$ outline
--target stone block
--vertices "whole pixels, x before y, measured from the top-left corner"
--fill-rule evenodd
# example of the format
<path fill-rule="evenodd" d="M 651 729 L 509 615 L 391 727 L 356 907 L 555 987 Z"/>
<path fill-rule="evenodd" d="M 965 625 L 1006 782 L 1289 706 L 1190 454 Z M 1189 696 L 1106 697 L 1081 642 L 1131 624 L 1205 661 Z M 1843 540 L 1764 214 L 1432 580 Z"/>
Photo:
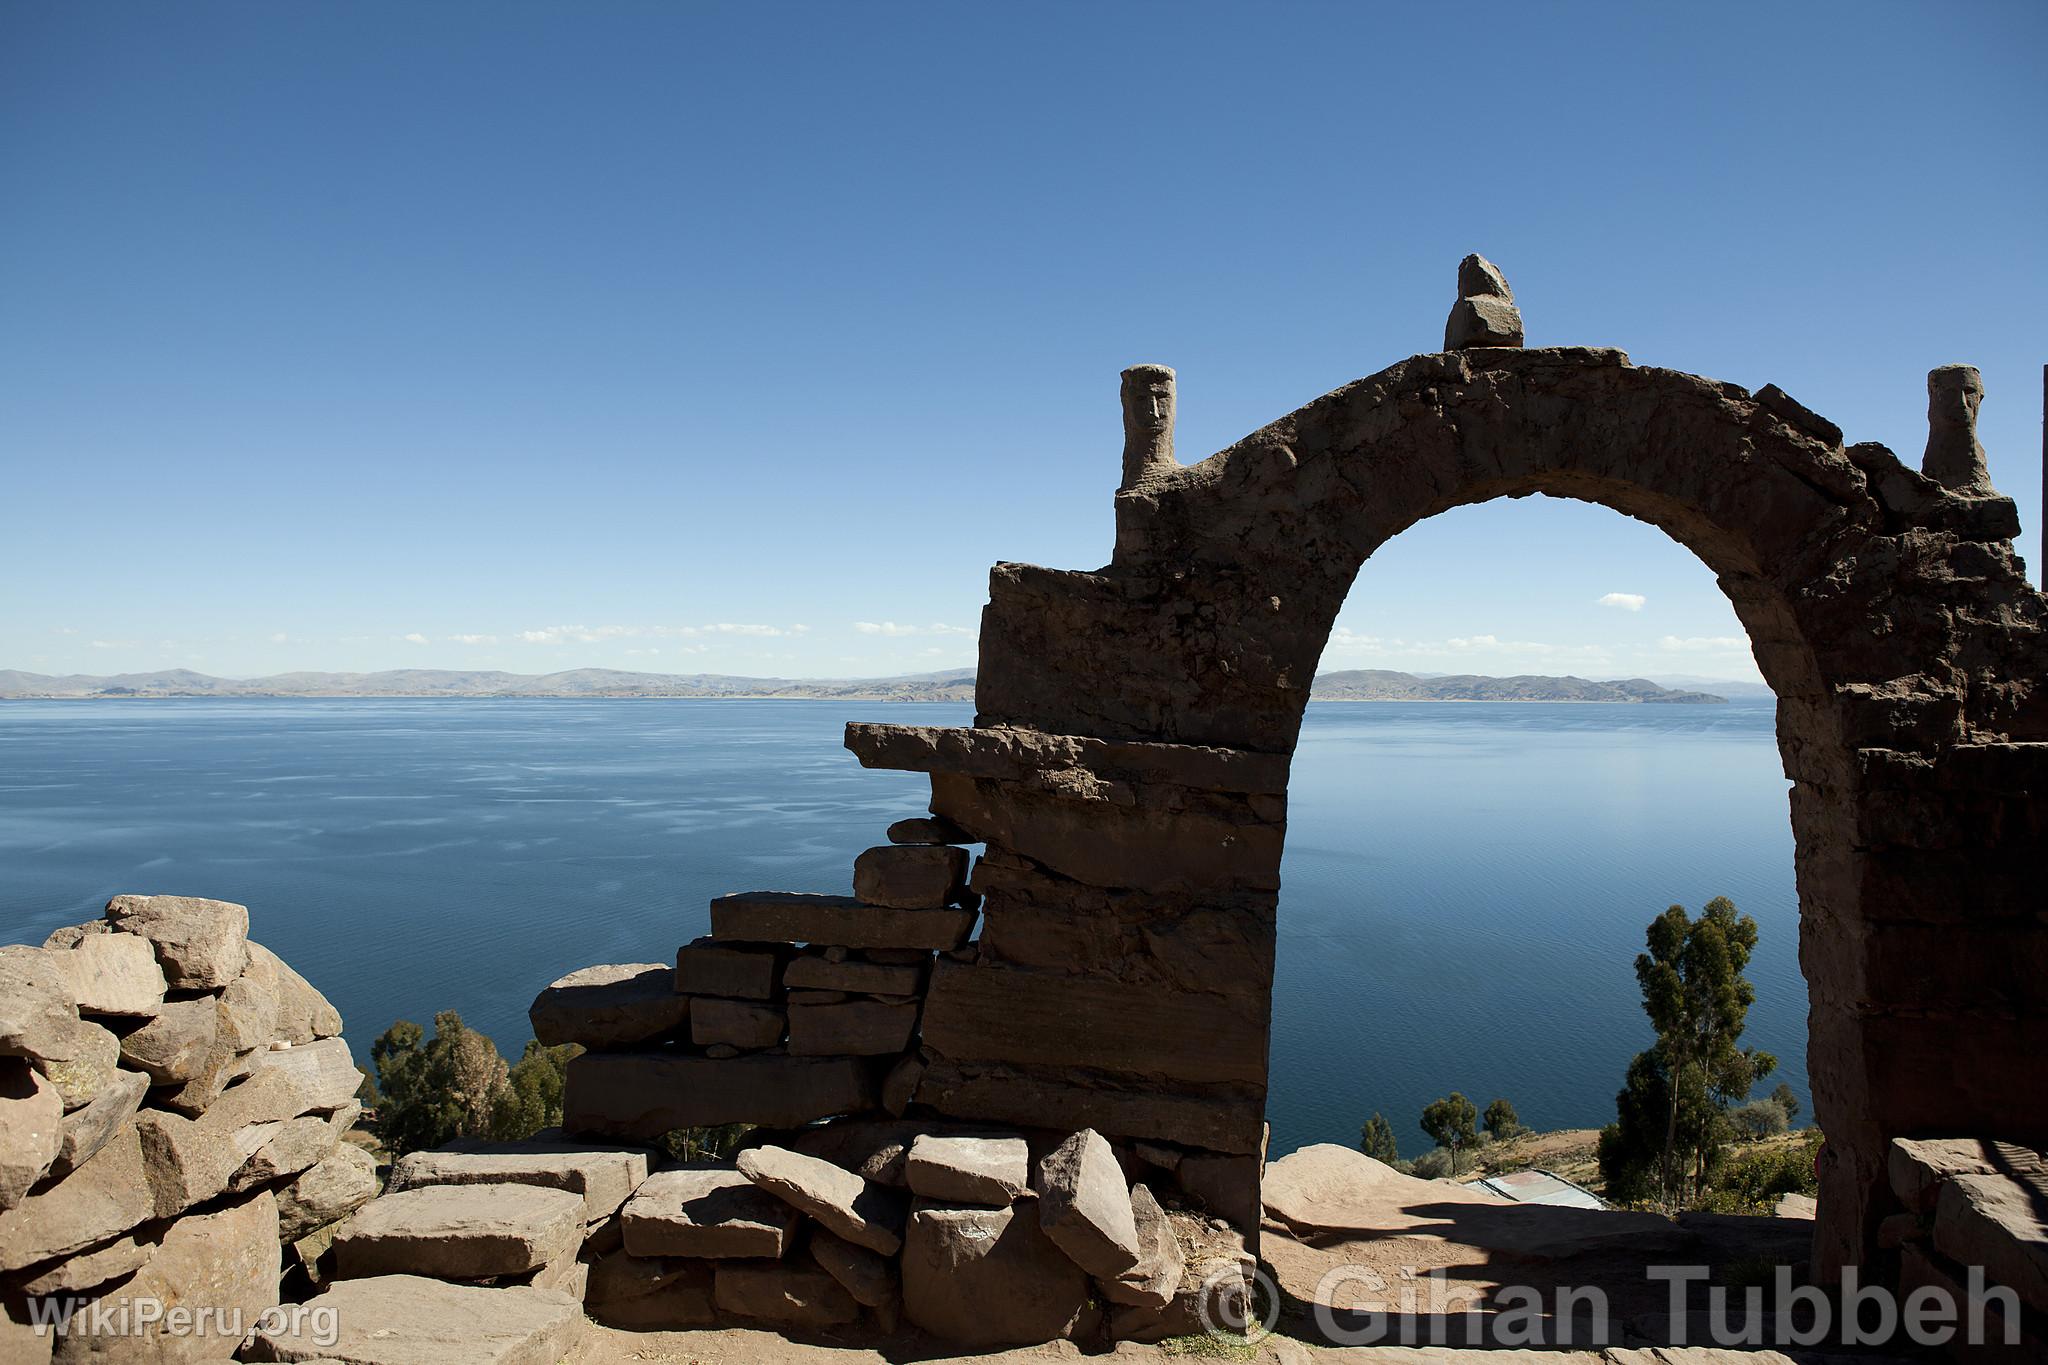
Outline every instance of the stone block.
<path fill-rule="evenodd" d="M 773 1047 L 782 1040 L 788 1022 L 782 1010 L 750 1001 L 700 997 L 693 1006 L 689 1023 L 691 1041 L 698 1046 L 724 1045 L 743 1050 L 755 1050 Z"/>
<path fill-rule="evenodd" d="M 529 1139 L 500 1142 L 464 1140 L 438 1151 L 409 1153 L 394 1164 L 389 1183 L 394 1192 L 431 1185 L 512 1183 L 564 1190 L 580 1195 L 585 1202 L 585 1223 L 593 1223 L 616 1212 L 648 1177 L 661 1158 L 657 1153 L 641 1147 L 570 1142 L 556 1130 L 548 1130 Z"/>
<path fill-rule="evenodd" d="M 366 1150 L 351 1143 L 341 1143 L 331 1153 L 301 1173 L 278 1193 L 280 1235 L 285 1241 L 296 1242 L 346 1216 L 373 1200 L 378 1194 L 376 1161 Z"/>
<path fill-rule="evenodd" d="M 88 1294 L 118 1280 L 125 1280 L 147 1263 L 156 1250 L 161 1235 L 159 1231 L 153 1234 L 131 1232 L 94 1248 L 44 1266 L 33 1276 L 18 1283 L 19 1292 L 31 1299 L 61 1295 Z M 1 1352 L 0 1360 L 12 1360 Z"/>
<path fill-rule="evenodd" d="M 1263 995 L 1252 991 L 1230 996 L 1155 988 L 1140 990 L 1114 979 L 942 960 L 936 964 L 925 1006 L 922 1035 L 928 1047 L 957 1062 L 986 1061 L 1090 1068 L 1197 1083 L 1261 1083 L 1265 1075 L 1268 1025 Z"/>
<path fill-rule="evenodd" d="M 58 954 L 57 960 L 70 978 L 73 998 L 82 1014 L 147 1017 L 155 1014 L 163 1002 L 167 982 L 150 941 L 136 934 L 120 933 L 83 934 L 75 944 Z"/>
<path fill-rule="evenodd" d="M 850 897 L 783 892 L 752 892 L 725 896 L 711 902 L 712 937 L 720 940 L 799 943 L 839 946 L 854 949 L 889 948 L 951 950 L 965 944 L 974 924 L 975 912 L 962 909 L 896 909 L 869 905 Z"/>
<path fill-rule="evenodd" d="M 1086 1275 L 1046 1236 L 1028 1205 L 963 1208 L 920 1203 L 914 1204 L 907 1227 L 901 1267 L 904 1318 L 943 1341 L 969 1347 L 1027 1345 L 1085 1335 L 1095 1318 L 1089 1306 L 1090 1286 Z"/>
<path fill-rule="evenodd" d="M 362 1105 L 354 1101 L 334 1112 L 306 1114 L 285 1120 L 232 1176 L 229 1191 L 238 1192 L 288 1179 L 311 1168 L 332 1154 L 360 1115 Z"/>
<path fill-rule="evenodd" d="M 586 1323 L 579 1303 L 561 1291 L 530 1287 L 482 1288 L 409 1275 L 390 1275 L 339 1281 L 311 1300 L 306 1314 L 286 1316 L 283 1331 L 259 1334 L 244 1358 L 264 1362 L 341 1362 L 345 1365 L 555 1365 L 576 1355 Z M 339 1340 L 323 1346 L 317 1338 L 318 1323 L 339 1323 Z"/>
<path fill-rule="evenodd" d="M 927 1065 L 921 1055 L 908 1053 L 891 1066 L 882 1084 L 880 1102 L 883 1109 L 893 1116 L 902 1116 L 916 1097 L 917 1089 Z"/>
<path fill-rule="evenodd" d="M 1898 1138 L 1892 1141 L 1888 1155 L 1888 1176 L 1893 1191 L 1911 1212 L 1932 1215 L 1937 1205 L 1941 1185 L 1956 1175 L 2006 1173 L 2018 1176 L 2048 1176 L 2048 1155 L 2020 1145 L 1973 1138 L 1919 1139 Z"/>
<path fill-rule="evenodd" d="M 839 1166 L 876 1183 L 900 1189 L 907 1188 L 906 1166 L 908 1149 L 919 1138 L 935 1128 L 927 1121 L 857 1117 L 808 1128 L 788 1136 L 780 1145 Z"/>
<path fill-rule="evenodd" d="M 801 954 L 790 962 L 784 973 L 785 986 L 794 988 L 880 995 L 915 995 L 922 991 L 928 957 L 920 965 L 900 965 L 850 959 L 835 962 L 816 952 Z"/>
<path fill-rule="evenodd" d="M 0 1212 L 15 1207 L 50 1168 L 63 1146 L 63 1102 L 55 1087 L 23 1060 L 10 1058 L 0 1059 Z"/>
<path fill-rule="evenodd" d="M 744 1122 L 773 1127 L 793 1127 L 824 1118 L 872 1108 L 876 1086 L 867 1066 L 859 1058 L 801 1058 L 771 1055 L 746 1056 L 720 1060 L 670 1052 L 586 1053 L 568 1063 L 563 1126 L 570 1133 L 653 1141 L 673 1129 Z"/>
<path fill-rule="evenodd" d="M 1113 1149 L 1096 1131 L 1084 1129 L 1065 1140 L 1039 1162 L 1034 1186 L 1039 1196 L 1039 1219 L 1046 1232 L 1079 1267 L 1100 1281 L 1122 1276 L 1138 1264 L 1141 1252 L 1131 1195 Z"/>
<path fill-rule="evenodd" d="M 565 1191 L 511 1185 L 431 1186 L 383 1196 L 363 1206 L 333 1240 L 337 1276 L 349 1279 L 388 1275 L 423 1275 L 456 1280 L 471 1280 L 530 1272 L 580 1248 L 583 1232 L 582 1199 Z"/>
<path fill-rule="evenodd" d="M 940 1204 L 1005 1207 L 1030 1190 L 1030 1153 L 1024 1137 L 928 1134 L 916 1138 L 906 1156 L 905 1169 L 909 1188 L 917 1195 Z"/>
<path fill-rule="evenodd" d="M 679 992 L 695 995 L 766 1001 L 775 998 L 779 992 L 781 971 L 788 954 L 785 946 L 726 943 L 705 936 L 678 949 L 675 987 Z"/>
<path fill-rule="evenodd" d="M 914 817 L 897 821 L 888 826 L 886 836 L 890 843 L 902 845 L 927 845 L 960 844 L 975 842 L 967 832 L 951 822 L 937 817 Z"/>
<path fill-rule="evenodd" d="M 96 1156 L 63 1179 L 23 1198 L 15 1207 L 0 1212 L 0 1273 L 11 1272 L 100 1244 L 128 1232 L 155 1217 L 155 1205 L 135 1123 L 123 1124 Z"/>
<path fill-rule="evenodd" d="M 882 1309 L 900 1301 L 900 1279 L 895 1261 L 820 1228 L 812 1231 L 806 1246 L 812 1258 L 864 1307 Z"/>
<path fill-rule="evenodd" d="M 251 984 L 272 1002 L 272 1039 L 299 1046 L 342 1034 L 342 1018 L 319 990 L 264 946 L 252 940 L 248 943 L 249 961 L 240 980 Z"/>
<path fill-rule="evenodd" d="M 621 1216 L 625 1250 L 636 1258 L 782 1258 L 792 1245 L 801 1218 L 793 1206 L 760 1188 L 730 1166 L 701 1165 L 660 1171 L 647 1179 L 625 1203 Z"/>
<path fill-rule="evenodd" d="M 676 1036 L 689 1025 L 690 997 L 676 993 L 674 972 L 664 964 L 637 963 L 588 967 L 559 978 L 539 994 L 528 1011 L 535 1038 L 547 1047 L 572 1043 L 591 1048 L 626 1046 Z"/>
<path fill-rule="evenodd" d="M 645 1259 L 618 1250 L 593 1261 L 585 1293 L 585 1306 L 590 1315 L 611 1326 L 632 1330 L 680 1330 L 711 1325 L 715 1320 L 713 1267 L 709 1261 L 677 1258 Z"/>
<path fill-rule="evenodd" d="M 177 1220 L 135 1276 L 98 1297 L 94 1307 L 79 1305 L 73 1324 L 52 1355 L 60 1365 L 82 1365 L 89 1361 L 149 1362 L 153 1365 L 210 1365 L 229 1358 L 240 1344 L 241 1332 L 222 1334 L 217 1323 L 239 1323 L 248 1331 L 264 1311 L 278 1302 L 281 1262 L 276 1201 L 269 1192 L 261 1192 L 238 1204 Z M 149 1308 L 173 1306 L 192 1312 L 198 1329 L 179 1333 L 149 1319 Z M 107 1313 L 108 1333 L 93 1331 L 102 1311 Z"/>
<path fill-rule="evenodd" d="M 301 1090 L 304 1102 L 301 1108 L 330 1110 L 341 1107 L 355 1098 L 363 1080 L 345 1040 L 337 1036 L 290 1048 L 265 1050 L 248 1058 L 248 1077 L 254 1079 L 269 1071 L 290 1076 Z"/>
<path fill-rule="evenodd" d="M 1133 1085 L 1126 1079 L 1093 1076 L 1075 1069 L 954 1061 L 927 1047 L 927 1067 L 917 1082 L 916 1102 L 949 1116 L 1023 1126 L 1072 1127 L 1096 1124 L 1102 1131 L 1122 1137 L 1166 1139 L 1226 1152 L 1257 1152 L 1263 1139 L 1263 1097 L 1251 1088 L 1169 1088 L 1162 1084 Z"/>
<path fill-rule="evenodd" d="M 970 855 L 964 849 L 942 845 L 907 845 L 891 844 L 868 849 L 857 857 L 854 867 L 854 896 L 864 903 L 898 909 L 939 909 L 957 903 L 965 894 Z"/>
<path fill-rule="evenodd" d="M 249 959 L 247 940 L 249 919 L 246 907 L 237 904 L 191 897 L 126 895 L 114 897 L 105 910 L 105 919 L 116 928 L 150 940 L 171 989 L 217 991 L 225 988 L 243 973 Z"/>
<path fill-rule="evenodd" d="M 130 1067 L 145 1073 L 155 1085 L 181 1085 L 199 1075 L 213 1050 L 223 1011 L 220 999 L 209 994 L 195 998 L 162 1003 L 152 1019 L 120 1039 L 120 1059 Z M 99 935 L 85 941 L 96 942 L 110 940 L 114 935 Z"/>
<path fill-rule="evenodd" d="M 919 1010 L 915 1003 L 889 1003 L 873 1000 L 849 1000 L 841 1003 L 799 1004 L 793 998 L 789 1010 L 789 1049 L 792 1056 L 887 1056 L 905 1051 L 917 1029 Z"/>
<path fill-rule="evenodd" d="M 761 1261 L 728 1260 L 715 1263 L 714 1300 L 718 1313 L 786 1327 L 816 1329 L 854 1322 L 859 1316 L 860 1306 L 839 1282 L 807 1256 L 791 1260 Z"/>
<path fill-rule="evenodd" d="M 885 1256 L 893 1256 L 900 1250 L 907 1203 L 899 1193 L 834 1164 L 784 1148 L 765 1145 L 740 1152 L 735 1163 L 743 1177 L 817 1221 L 833 1233 Z"/>
<path fill-rule="evenodd" d="M 2034 1313 L 2048 1313 L 2048 1178 L 2038 1175 L 2017 1178 L 2006 1174 L 1956 1174 L 1942 1185 L 1932 1225 L 1934 1248 L 1958 1264 L 1983 1267 L 1989 1282 L 2011 1288 Z"/>
<path fill-rule="evenodd" d="M 1186 1154 L 1175 1170 L 1175 1180 L 1180 1189 L 1194 1198 L 1211 1214 L 1223 1218 L 1247 1238 L 1255 1238 L 1261 1221 L 1260 1178 L 1263 1161 L 1259 1155 L 1230 1155 L 1198 1152 Z"/>
<path fill-rule="evenodd" d="M 1115 1278 L 1098 1282 L 1105 1298 L 1115 1303 L 1159 1310 L 1166 1309 L 1180 1287 L 1185 1269 L 1185 1257 L 1169 1218 L 1147 1186 L 1138 1183 L 1130 1191 L 1140 1251 L 1138 1263 Z"/>

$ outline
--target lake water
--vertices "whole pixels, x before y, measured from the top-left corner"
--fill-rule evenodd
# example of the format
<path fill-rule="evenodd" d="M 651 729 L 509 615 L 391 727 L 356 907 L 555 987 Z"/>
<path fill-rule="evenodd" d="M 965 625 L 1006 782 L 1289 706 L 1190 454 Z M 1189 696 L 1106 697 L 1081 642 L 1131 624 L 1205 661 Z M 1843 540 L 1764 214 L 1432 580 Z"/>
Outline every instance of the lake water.
<path fill-rule="evenodd" d="M 929 789 L 921 775 L 863 771 L 839 743 L 847 719 L 967 725 L 968 705 L 769 701 L 173 701 L 0 703 L 0 942 L 38 941 L 53 928 L 95 916 L 114 893 L 173 891 L 248 903 L 255 934 L 324 990 L 343 1013 L 359 1060 L 389 1022 L 453 1008 L 516 1057 L 533 995 L 557 974 L 594 962 L 671 960 L 676 945 L 706 931 L 709 898 L 736 889 L 846 890 L 852 857 L 896 818 L 922 812 Z M 1535 1127 L 1604 1122 L 1630 1055 L 1649 1041 L 1631 969 L 1647 921 L 1673 901 L 1695 908 L 1724 893 L 1761 925 L 1749 1040 L 1772 1051 L 1804 1101 L 1804 987 L 1797 966 L 1792 844 L 1768 701 L 1721 706 L 1343 703 L 1311 705 L 1295 763 L 1281 908 L 1269 1109 L 1276 1152 L 1314 1141 L 1353 1142 L 1371 1110 L 1387 1113 L 1406 1152 L 1426 1146 L 1414 1122 L 1423 1104 L 1455 1087 L 1482 1104 L 1504 1094 Z"/>

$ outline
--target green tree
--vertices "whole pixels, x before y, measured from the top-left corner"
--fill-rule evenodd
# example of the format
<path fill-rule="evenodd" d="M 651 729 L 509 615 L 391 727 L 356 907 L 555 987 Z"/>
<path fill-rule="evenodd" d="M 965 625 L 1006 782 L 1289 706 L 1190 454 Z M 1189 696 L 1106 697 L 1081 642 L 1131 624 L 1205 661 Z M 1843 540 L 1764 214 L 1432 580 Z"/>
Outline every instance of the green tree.
<path fill-rule="evenodd" d="M 1755 990 L 1743 975 L 1757 940 L 1756 924 L 1723 896 L 1709 902 L 1697 920 L 1676 904 L 1652 921 L 1646 933 L 1647 951 L 1635 960 L 1645 1010 L 1658 1034 L 1656 1045 L 1633 1061 L 1624 1090 L 1617 1097 L 1617 1132 L 1602 1141 L 1603 1174 L 1617 1191 L 1634 1183 L 1630 1170 L 1653 1145 L 1656 1152 L 1656 1192 L 1667 1208 L 1696 1202 L 1722 1157 L 1729 1130 L 1727 1106 L 1746 1097 L 1756 1081 L 1776 1068 L 1771 1054 L 1738 1046 Z"/>
<path fill-rule="evenodd" d="M 1520 1134 L 1523 1130 L 1517 1112 L 1512 1104 L 1504 1098 L 1495 1098 L 1484 1111 L 1483 1126 L 1496 1142 L 1503 1142 Z"/>
<path fill-rule="evenodd" d="M 411 1021 L 399 1020 L 372 1044 L 371 1055 L 376 1070 L 378 1134 L 393 1155 L 440 1146 L 457 1137 L 489 1136 L 500 1094 L 507 1088 L 508 1067 L 488 1037 L 467 1028 L 455 1011 L 436 1014 L 434 1038 L 426 1041 L 422 1028 Z"/>
<path fill-rule="evenodd" d="M 1800 1102 L 1788 1083 L 1781 1082 L 1773 1090 L 1768 1098 L 1783 1110 L 1788 1128 L 1796 1120 L 1801 1110 Z"/>
<path fill-rule="evenodd" d="M 1360 1147 L 1364 1154 L 1390 1166 L 1399 1161 L 1397 1142 L 1391 1123 L 1376 1110 L 1362 1127 Z"/>
<path fill-rule="evenodd" d="M 517 1140 L 561 1123 L 567 1063 L 585 1049 L 575 1044 L 544 1046 L 530 1039 L 519 1062 L 510 1068 L 506 1084 L 495 1098 L 491 1122 L 491 1136 L 499 1140 Z"/>
<path fill-rule="evenodd" d="M 1476 1138 L 1478 1114 L 1476 1107 L 1460 1093 L 1454 1091 L 1447 1097 L 1436 1100 L 1426 1107 L 1421 1116 L 1420 1127 L 1434 1142 L 1451 1152 L 1452 1175 L 1457 1175 L 1459 1152 Z"/>

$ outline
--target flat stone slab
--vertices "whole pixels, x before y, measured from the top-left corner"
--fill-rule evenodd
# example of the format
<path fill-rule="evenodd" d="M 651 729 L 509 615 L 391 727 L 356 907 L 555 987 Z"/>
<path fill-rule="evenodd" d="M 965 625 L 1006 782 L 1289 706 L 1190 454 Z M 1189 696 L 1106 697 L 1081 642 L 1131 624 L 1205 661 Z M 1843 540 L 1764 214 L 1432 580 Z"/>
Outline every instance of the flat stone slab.
<path fill-rule="evenodd" d="M 580 1303 L 561 1291 L 527 1287 L 494 1289 L 450 1284 L 409 1274 L 340 1281 L 310 1301 L 307 1313 L 285 1316 L 286 1331 L 259 1334 L 245 1358 L 256 1361 L 289 1362 L 333 1361 L 348 1365 L 554 1365 L 572 1355 L 580 1343 L 585 1323 Z M 323 1321 L 338 1326 L 338 1339 L 327 1345 L 317 1344 Z"/>
<path fill-rule="evenodd" d="M 692 941 L 678 950 L 674 988 L 690 995 L 766 1001 L 778 994 L 783 963 L 789 954 L 782 945 L 757 945 L 722 943 L 708 937 Z"/>
<path fill-rule="evenodd" d="M 73 996 L 81 1012 L 101 1015 L 154 1016 L 163 1003 L 167 983 L 151 941 L 133 933 L 86 933 L 73 945 L 56 956 L 72 983 Z"/>
<path fill-rule="evenodd" d="M 819 1328 L 854 1322 L 859 1316 L 860 1306 L 841 1284 L 807 1256 L 787 1261 L 721 1261 L 715 1269 L 714 1298 L 719 1313 L 788 1327 Z"/>
<path fill-rule="evenodd" d="M 1934 1218 L 1933 1236 L 1936 1249 L 1962 1266 L 1982 1266 L 1989 1282 L 2011 1288 L 2028 1308 L 2048 1314 L 2048 1179 L 2038 1175 L 2018 1178 L 2005 1175 L 1959 1174 L 1948 1180 L 1941 1190 Z"/>
<path fill-rule="evenodd" d="M 621 1216 L 625 1251 L 635 1257 L 733 1258 L 737 1257 L 780 1258 L 788 1251 L 801 1219 L 796 1207 L 757 1186 L 731 1166 L 700 1166 L 661 1171 L 647 1179 L 625 1203 Z"/>
<path fill-rule="evenodd" d="M 899 1194 L 829 1162 L 776 1146 L 763 1146 L 740 1152 L 736 1164 L 740 1173 L 750 1181 L 813 1218 L 844 1239 L 887 1257 L 901 1250 L 906 1205 Z"/>
<path fill-rule="evenodd" d="M 585 1053 L 568 1063 L 563 1126 L 570 1133 L 653 1140 L 675 1129 L 743 1122 L 773 1127 L 796 1127 L 817 1119 L 864 1111 L 875 1103 L 875 1083 L 866 1064 L 858 1057 L 806 1058 L 766 1055 L 716 1059 L 680 1053 Z"/>
<path fill-rule="evenodd" d="M 1104 1297 L 1114 1303 L 1158 1310 L 1166 1309 L 1179 1289 L 1186 1266 L 1185 1256 L 1168 1217 L 1148 1187 L 1139 1183 L 1130 1190 L 1141 1251 L 1138 1263 L 1119 1277 L 1099 1282 Z"/>
<path fill-rule="evenodd" d="M 336 1236 L 333 1244 L 338 1278 L 360 1278 L 385 1275 L 422 1275 L 463 1280 L 520 1274 L 540 1268 L 580 1247 L 584 1226 L 582 1197 L 568 1192 L 516 1185 L 493 1185 L 423 1187 L 378 1198 L 365 1205 Z"/>
<path fill-rule="evenodd" d="M 135 1122 L 122 1123 L 96 1156 L 67 1177 L 23 1198 L 19 1204 L 0 1213 L 0 1273 L 13 1272 L 41 1262 L 82 1251 L 131 1230 L 155 1216 L 155 1202 Z"/>
<path fill-rule="evenodd" d="M 1065 1140 L 1040 1161 L 1035 1186 L 1040 1198 L 1039 1221 L 1053 1241 L 1088 1274 L 1102 1280 L 1116 1279 L 1138 1265 L 1141 1252 L 1131 1195 L 1119 1163 L 1106 1139 L 1086 1128 Z"/>
<path fill-rule="evenodd" d="M 583 1197 L 585 1222 L 595 1222 L 616 1212 L 647 1179 L 659 1156 L 641 1147 L 577 1143 L 557 1136 L 506 1142 L 464 1141 L 438 1151 L 409 1153 L 392 1167 L 389 1189 L 393 1193 L 433 1185 L 520 1184 L 567 1191 Z"/>
<path fill-rule="evenodd" d="M 886 828 L 886 837 L 891 844 L 916 845 L 960 844 L 974 842 L 972 836 L 951 821 L 940 816 L 908 818 L 894 822 Z"/>
<path fill-rule="evenodd" d="M 675 972 L 662 962 L 591 966 L 557 979 L 538 995 L 528 1011 L 535 1038 L 546 1046 L 574 1043 L 589 1047 L 632 1045 L 670 1036 L 687 1027 L 690 1012 L 689 997 L 675 992 Z"/>
<path fill-rule="evenodd" d="M 815 953 L 807 953 L 791 961 L 784 972 L 784 984 L 793 989 L 840 991 L 856 994 L 894 995 L 913 995 L 921 992 L 925 974 L 923 965 L 900 965 L 851 959 L 835 962 Z"/>
<path fill-rule="evenodd" d="M 710 903 L 712 937 L 723 941 L 803 943 L 859 949 L 896 948 L 948 951 L 962 946 L 970 936 L 977 914 L 964 909 L 893 909 L 871 905 L 852 897 L 784 892 L 749 892 L 720 897 Z"/>
<path fill-rule="evenodd" d="M 811 1232 L 807 1245 L 812 1258 L 848 1291 L 856 1301 L 866 1307 L 880 1308 L 900 1300 L 900 1278 L 895 1260 L 847 1241 L 819 1227 Z"/>
<path fill-rule="evenodd" d="M 150 940 L 169 987 L 184 990 L 222 990 L 242 974 L 248 963 L 248 911 L 244 905 L 193 897 L 121 895 L 113 898 L 105 909 L 105 919 L 116 928 Z"/>
<path fill-rule="evenodd" d="M 955 903 L 965 894 L 970 857 L 965 849 L 943 845 L 909 845 L 891 844 L 870 848 L 857 857 L 854 868 L 854 895 L 869 904 L 905 909 L 939 909 Z"/>
<path fill-rule="evenodd" d="M 917 1027 L 919 1008 L 916 1002 L 892 1003 L 860 999 L 814 1004 L 798 1004 L 794 995 L 789 1010 L 789 1051 L 792 1056 L 891 1056 L 905 1051 Z"/>
<path fill-rule="evenodd" d="M 918 1202 L 910 1217 L 901 1265 L 904 1315 L 911 1323 L 946 1341 L 967 1346 L 1029 1345 L 1079 1334 L 1090 1321 L 1090 1284 L 1085 1274 L 1044 1234 L 1030 1208 L 1014 1206 L 1000 1209 L 933 1206 Z"/>
<path fill-rule="evenodd" d="M 256 1053 L 250 1058 L 249 1073 L 251 1078 L 272 1070 L 291 1076 L 304 1094 L 306 1109 L 336 1109 L 354 1099 L 363 1082 L 345 1039 L 335 1036 L 299 1046 Z"/>
<path fill-rule="evenodd" d="M 2048 1176 L 2048 1155 L 2016 1144 L 1973 1138 L 1939 1139 L 1898 1139 L 1893 1140 L 1888 1156 L 1888 1175 L 1892 1188 L 1908 1209 L 1926 1215 L 1935 1212 L 1941 1185 L 1954 1176 L 1968 1174 L 1984 1175 L 2006 1173 L 2018 1176 Z"/>
<path fill-rule="evenodd" d="M 917 1195 L 943 1203 L 1005 1207 L 1019 1198 L 1030 1189 L 1030 1161 L 1027 1141 L 1021 1137 L 950 1136 L 929 1134 L 917 1137 L 908 1150 L 905 1166 L 909 1188 Z"/>
<path fill-rule="evenodd" d="M 763 1003 L 742 1000 L 702 998 L 692 1007 L 690 1022 L 690 1041 L 699 1046 L 723 1045 L 746 1050 L 772 1047 L 783 1039 L 787 1021 L 784 1013 Z"/>

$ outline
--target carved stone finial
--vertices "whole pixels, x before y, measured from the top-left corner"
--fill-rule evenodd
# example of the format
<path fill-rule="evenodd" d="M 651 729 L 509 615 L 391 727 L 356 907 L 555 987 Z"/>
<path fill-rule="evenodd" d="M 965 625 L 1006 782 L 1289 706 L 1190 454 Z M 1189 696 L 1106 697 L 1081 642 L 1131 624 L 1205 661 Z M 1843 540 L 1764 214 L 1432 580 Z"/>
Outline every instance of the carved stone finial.
<path fill-rule="evenodd" d="M 1170 367 L 1144 363 L 1122 371 L 1121 397 L 1125 434 L 1122 487 L 1131 488 L 1153 469 L 1177 467 L 1173 452 L 1173 433 L 1175 409 L 1175 372 Z"/>
<path fill-rule="evenodd" d="M 1522 347 L 1524 339 L 1522 319 L 1506 279 L 1497 266 L 1475 253 L 1461 260 L 1458 272 L 1459 299 L 1453 306 L 1446 327 L 1444 349 L 1448 351 L 1485 347 Z"/>
<path fill-rule="evenodd" d="M 1976 437 L 1976 420 L 1984 395 L 1981 373 L 1973 366 L 1951 363 L 1928 372 L 1929 434 L 1920 471 L 1927 477 L 1953 490 L 1982 493 L 1992 491 L 1985 454 Z"/>

